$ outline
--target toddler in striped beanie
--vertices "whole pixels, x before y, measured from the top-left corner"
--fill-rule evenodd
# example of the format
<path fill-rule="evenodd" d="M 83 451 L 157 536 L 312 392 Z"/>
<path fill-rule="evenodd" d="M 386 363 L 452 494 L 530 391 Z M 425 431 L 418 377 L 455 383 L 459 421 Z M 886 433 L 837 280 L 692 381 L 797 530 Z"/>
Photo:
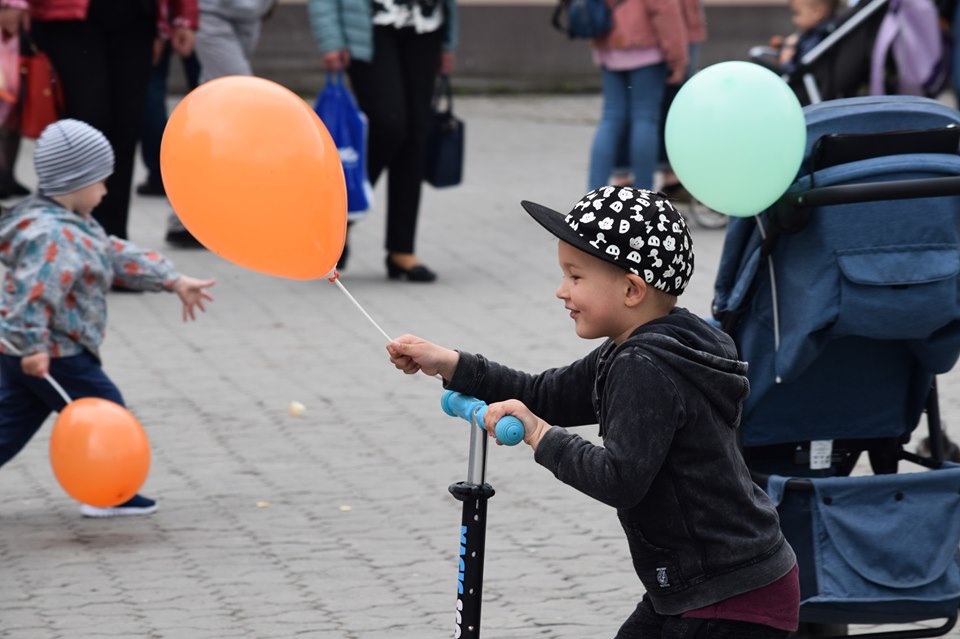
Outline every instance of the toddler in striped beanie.
<path fill-rule="evenodd" d="M 38 180 L 38 191 L 45 196 L 56 196 L 74 192 L 106 179 L 113 173 L 115 161 L 113 149 L 103 133 L 86 123 L 75 119 L 64 119 L 52 123 L 44 129 L 36 143 L 34 162 Z"/>
<path fill-rule="evenodd" d="M 107 326 L 107 294 L 111 291 L 168 291 L 180 297 L 183 320 L 193 319 L 213 299 L 207 290 L 215 281 L 185 276 L 163 255 L 107 233 L 92 214 L 108 190 L 104 181 L 113 173 L 115 158 L 111 145 L 101 131 L 77 119 L 63 119 L 48 125 L 38 138 L 33 158 L 38 179 L 38 192 L 17 203 L 12 209 L 0 211 L 0 263 L 6 270 L 0 293 L 0 424 L 0 469 L 29 442 L 50 414 L 63 410 L 66 398 L 96 397 L 124 405 L 121 393 L 102 368 L 100 349 Z M 137 493 L 119 504 L 82 504 L 80 513 L 91 518 L 151 514 L 157 510 L 156 501 Z M 49 378 L 63 388 L 63 395 L 54 392 L 36 378 Z"/>

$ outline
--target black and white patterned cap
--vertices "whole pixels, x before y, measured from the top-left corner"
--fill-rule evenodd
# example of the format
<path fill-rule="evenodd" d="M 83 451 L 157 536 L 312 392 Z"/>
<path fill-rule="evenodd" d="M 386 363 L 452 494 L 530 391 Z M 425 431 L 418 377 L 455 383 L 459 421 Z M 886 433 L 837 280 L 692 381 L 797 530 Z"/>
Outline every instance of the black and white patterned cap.
<path fill-rule="evenodd" d="M 664 195 L 656 192 L 628 187 L 604 186 L 586 194 L 567 215 L 529 201 L 522 201 L 521 205 L 536 221 L 558 238 L 587 253 L 640 276 L 650 285 L 665 293 L 678 296 L 684 291 L 693 273 L 694 261 L 692 241 L 685 220 Z"/>

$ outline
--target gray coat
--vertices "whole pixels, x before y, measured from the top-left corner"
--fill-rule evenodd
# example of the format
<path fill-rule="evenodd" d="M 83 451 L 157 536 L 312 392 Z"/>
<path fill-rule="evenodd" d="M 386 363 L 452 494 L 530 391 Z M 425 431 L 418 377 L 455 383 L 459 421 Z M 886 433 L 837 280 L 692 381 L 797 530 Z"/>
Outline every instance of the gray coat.
<path fill-rule="evenodd" d="M 352 58 L 367 62 L 371 61 L 373 56 L 373 32 L 370 0 L 308 0 L 308 11 L 314 37 L 322 54 L 342 49 L 348 49 Z M 445 19 L 443 28 L 444 34 L 443 51 L 452 51 L 456 49 L 457 41 L 457 13 L 456 0 L 444 0 Z"/>
<path fill-rule="evenodd" d="M 276 0 L 198 0 L 199 10 L 203 13 L 211 13 L 232 20 L 260 20 L 268 11 Z"/>

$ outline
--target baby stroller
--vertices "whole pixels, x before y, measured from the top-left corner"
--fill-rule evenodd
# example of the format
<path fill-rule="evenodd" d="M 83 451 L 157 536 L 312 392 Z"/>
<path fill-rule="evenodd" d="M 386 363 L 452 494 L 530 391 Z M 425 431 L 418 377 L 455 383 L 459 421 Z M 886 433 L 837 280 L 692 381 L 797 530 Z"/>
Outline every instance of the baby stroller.
<path fill-rule="evenodd" d="M 905 624 L 943 618 L 943 625 L 855 636 L 894 638 L 942 636 L 955 625 L 960 601 L 960 466 L 944 462 L 935 377 L 952 369 L 960 353 L 960 113 L 930 99 L 910 96 L 877 96 L 828 101 L 804 108 L 809 138 L 801 173 L 781 200 L 757 217 L 730 220 L 715 286 L 713 315 L 735 340 L 748 367 L 751 392 L 743 411 L 740 438 L 747 465 L 778 505 L 785 534 L 799 557 L 801 584 L 801 636 L 845 636 L 849 624 Z M 932 448 L 928 457 L 910 453 L 905 448 L 925 413 Z M 867 452 L 874 475 L 860 473 L 856 461 Z M 900 472 L 899 463 L 905 459 L 916 472 Z"/>
<path fill-rule="evenodd" d="M 860 0 L 840 14 L 828 36 L 798 60 L 793 68 L 782 75 L 803 105 L 866 94 L 904 94 L 936 97 L 947 85 L 950 75 L 952 58 L 946 26 L 940 22 L 938 9 L 933 0 Z M 777 51 L 769 47 L 752 47 L 749 54 L 752 61 L 779 72 L 776 62 Z"/>

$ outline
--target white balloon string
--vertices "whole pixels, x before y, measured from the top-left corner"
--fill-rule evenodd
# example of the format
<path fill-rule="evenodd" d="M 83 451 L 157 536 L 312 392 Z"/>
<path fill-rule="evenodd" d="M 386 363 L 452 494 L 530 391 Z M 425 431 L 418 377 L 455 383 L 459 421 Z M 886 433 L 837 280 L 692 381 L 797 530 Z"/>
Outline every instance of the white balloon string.
<path fill-rule="evenodd" d="M 72 400 L 59 383 L 47 372 L 43 377 L 53 388 L 60 396 L 66 404 L 69 404 Z M 0 344 L 2 344 L 5 350 L 9 351 L 13 356 L 21 356 L 21 353 L 10 343 L 6 339 L 0 338 Z"/>
<path fill-rule="evenodd" d="M 367 312 L 362 306 L 350 293 L 342 283 L 339 278 L 339 273 L 336 273 L 332 278 L 328 277 L 328 280 L 334 283 L 381 334 L 386 339 L 388 343 L 393 341 L 390 337 L 380 326 Z"/>
<path fill-rule="evenodd" d="M 339 279 L 339 273 L 334 271 L 326 278 L 335 284 L 360 311 L 380 333 L 386 339 L 388 343 L 394 341 L 389 336 L 367 312 L 362 306 L 349 292 Z M 442 377 L 439 373 L 432 376 L 443 381 Z"/>

